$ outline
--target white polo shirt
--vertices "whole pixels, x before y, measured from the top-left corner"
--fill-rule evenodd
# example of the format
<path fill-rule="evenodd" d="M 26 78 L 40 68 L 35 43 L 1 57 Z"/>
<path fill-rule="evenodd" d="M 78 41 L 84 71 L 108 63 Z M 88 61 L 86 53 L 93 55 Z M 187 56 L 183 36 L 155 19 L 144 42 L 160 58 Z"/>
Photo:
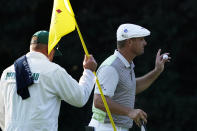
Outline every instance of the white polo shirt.
<path fill-rule="evenodd" d="M 30 97 L 28 99 L 22 100 L 21 96 L 18 95 L 16 91 L 15 71 L 13 65 L 7 68 L 3 73 L 1 77 L 0 88 L 0 124 L 1 128 L 5 131 L 57 131 L 58 127 L 58 119 L 61 101 L 62 100 L 72 105 L 77 107 L 81 107 L 85 105 L 90 95 L 94 85 L 95 79 L 94 74 L 89 70 L 85 69 L 79 83 L 68 74 L 63 68 L 58 65 L 54 63 L 49 61 L 47 57 L 41 53 L 37 52 L 30 52 L 26 54 L 28 63 L 33 74 L 34 80 L 34 84 L 28 88 L 30 93 Z"/>

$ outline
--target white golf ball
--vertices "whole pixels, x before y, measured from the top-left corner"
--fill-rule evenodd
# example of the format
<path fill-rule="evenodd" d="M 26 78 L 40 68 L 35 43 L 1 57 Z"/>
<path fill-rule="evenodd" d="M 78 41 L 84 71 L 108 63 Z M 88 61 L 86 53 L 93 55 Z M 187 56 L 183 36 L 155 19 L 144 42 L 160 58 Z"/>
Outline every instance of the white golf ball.
<path fill-rule="evenodd" d="M 167 60 L 168 59 L 168 55 L 164 54 L 163 57 L 163 59 Z"/>

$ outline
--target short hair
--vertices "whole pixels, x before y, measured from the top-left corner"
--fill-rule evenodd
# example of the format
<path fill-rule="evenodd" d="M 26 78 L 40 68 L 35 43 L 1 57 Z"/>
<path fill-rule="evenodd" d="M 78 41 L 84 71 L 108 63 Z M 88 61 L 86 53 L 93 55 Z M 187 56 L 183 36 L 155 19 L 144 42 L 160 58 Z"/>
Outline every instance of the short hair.
<path fill-rule="evenodd" d="M 127 40 L 123 40 L 121 41 L 117 41 L 117 48 L 121 49 L 122 48 L 125 46 Z"/>

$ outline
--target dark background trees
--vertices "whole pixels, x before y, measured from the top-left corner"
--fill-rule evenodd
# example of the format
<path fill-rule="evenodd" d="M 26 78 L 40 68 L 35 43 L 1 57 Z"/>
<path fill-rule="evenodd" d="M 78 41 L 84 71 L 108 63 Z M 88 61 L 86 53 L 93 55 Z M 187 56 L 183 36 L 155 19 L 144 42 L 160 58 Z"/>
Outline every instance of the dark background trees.
<path fill-rule="evenodd" d="M 147 91 L 137 96 L 136 101 L 136 108 L 140 108 L 144 110 L 148 113 L 148 130 L 153 131 L 188 131 L 197 129 L 196 111 L 197 103 L 196 72 L 197 74 L 196 43 L 196 35 L 197 23 L 196 19 L 197 9 L 197 0 L 154 0 L 150 1 L 144 0 L 98 0 L 100 1 L 90 0 L 82 1 L 72 0 L 71 3 L 84 39 L 90 53 L 93 54 L 99 65 L 107 57 L 114 52 L 116 45 L 116 31 L 119 25 L 123 23 L 132 23 L 141 25 L 147 28 L 151 31 L 151 36 L 146 38 L 148 44 L 145 50 L 145 54 L 134 59 L 136 76 L 141 76 L 154 68 L 155 56 L 158 49 L 161 48 L 163 52 L 170 52 L 172 59 L 170 63 L 166 64 L 166 68 L 163 73 Z M 48 30 L 50 24 L 53 0 L 6 0 L 1 0 L 0 9 L 1 20 L 0 21 L 0 56 L 1 60 L 0 69 L 0 74 L 8 66 L 12 64 L 16 58 L 28 52 L 30 39 L 33 33 L 39 30 Z M 61 38 L 61 50 L 65 56 L 56 58 L 55 61 L 66 69 L 74 78 L 79 79 L 83 69 L 82 64 L 84 53 L 77 32 L 75 31 Z M 87 125 L 91 117 L 92 96 L 84 108 L 78 108 L 72 107 L 64 102 L 62 104 L 59 121 L 59 131 L 82 131 L 84 126 Z M 139 130 L 135 124 L 132 131 Z"/>

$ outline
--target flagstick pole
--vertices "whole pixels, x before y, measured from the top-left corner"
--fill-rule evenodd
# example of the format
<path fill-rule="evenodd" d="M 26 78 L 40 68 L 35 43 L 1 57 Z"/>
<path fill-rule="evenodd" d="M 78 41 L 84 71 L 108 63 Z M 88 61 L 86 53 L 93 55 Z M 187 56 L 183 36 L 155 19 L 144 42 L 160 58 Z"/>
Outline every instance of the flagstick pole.
<path fill-rule="evenodd" d="M 111 123 L 113 127 L 114 131 L 117 131 L 115 125 L 115 124 L 111 115 L 111 113 L 108 106 L 105 98 L 103 94 L 103 92 L 101 88 L 100 84 L 96 75 L 95 71 L 93 72 L 96 78 L 96 82 L 98 87 L 101 94 L 101 97 L 103 101 L 105 108 L 109 117 Z M 82 45 L 86 55 L 89 56 L 89 54 L 86 46 L 80 31 L 76 20 L 75 18 L 75 22 L 78 34 L 79 34 L 80 39 L 82 43 Z"/>
<path fill-rule="evenodd" d="M 89 54 L 86 46 L 81 33 L 78 26 L 76 19 L 75 20 L 76 25 L 75 23 L 77 30 L 77 31 L 79 35 L 82 45 L 86 55 L 89 56 Z"/>

